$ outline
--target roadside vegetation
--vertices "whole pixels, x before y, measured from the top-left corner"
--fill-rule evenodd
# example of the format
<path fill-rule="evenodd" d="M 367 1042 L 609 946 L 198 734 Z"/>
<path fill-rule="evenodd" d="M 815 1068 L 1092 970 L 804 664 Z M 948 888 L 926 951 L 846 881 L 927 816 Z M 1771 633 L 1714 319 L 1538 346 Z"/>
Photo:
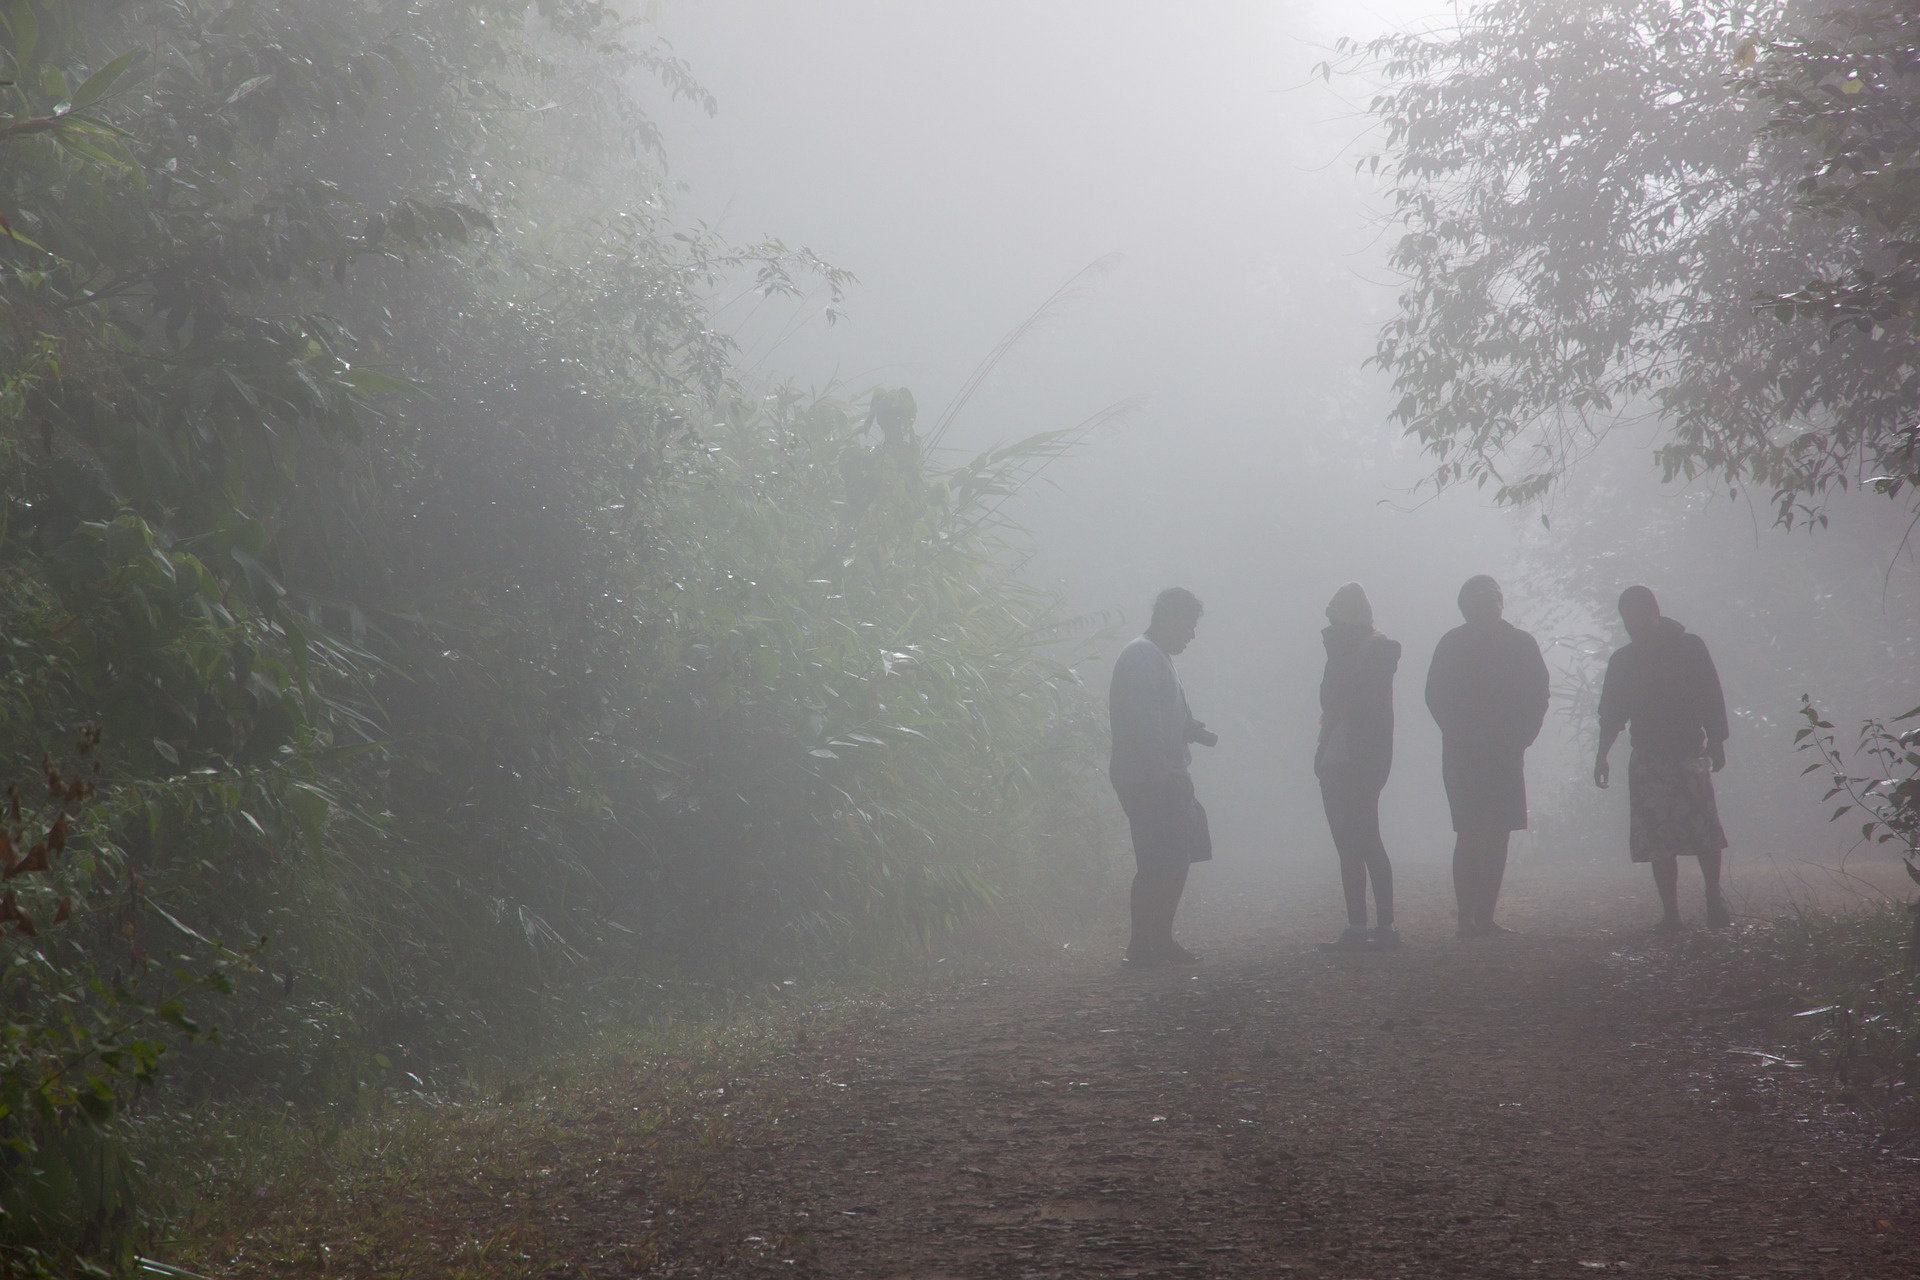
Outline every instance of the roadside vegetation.
<path fill-rule="evenodd" d="M 1755 690 L 1794 680 L 1823 702 L 1844 692 L 1884 707 L 1911 703 L 1916 640 L 1826 617 L 1845 582 L 1862 599 L 1912 601 L 1914 519 L 1920 519 L 1920 148 L 1920 21 L 1906 4 L 1645 0 L 1570 5 L 1544 0 L 1498 0 L 1463 11 L 1455 25 L 1343 44 L 1325 68 L 1365 79 L 1380 143 L 1359 165 L 1384 181 L 1396 237 L 1389 258 L 1403 280 L 1399 313 L 1381 329 L 1374 362 L 1394 381 L 1396 424 L 1427 453 L 1433 489 L 1466 485 L 1541 516 L 1540 578 L 1582 618 L 1611 619 L 1623 571 L 1671 586 L 1725 643 L 1723 665 Z M 1897 901 L 1852 912 L 1809 910 L 1714 944 L 1692 974 L 1737 1006 L 1759 991 L 1796 1015 L 1768 1032 L 1832 1074 L 1846 1097 L 1900 1127 L 1920 1120 L 1920 907 Z M 1744 726 L 1813 754 L 1806 772 L 1831 780 L 1825 802 L 1871 852 L 1901 854 L 1920 882 L 1920 710 L 1868 719 L 1851 747 L 1808 699 L 1800 710 L 1747 705 Z M 1831 538 L 1813 581 L 1772 567 L 1734 581 L 1708 557 L 1679 555 L 1693 502 L 1650 503 L 1607 441 L 1627 429 L 1666 482 L 1771 508 L 1777 527 Z M 1780 671 L 1782 632 L 1815 625 L 1823 660 L 1811 670 Z M 1565 641 L 1590 663 L 1604 642 L 1580 635 Z M 1592 691 L 1572 687 L 1566 702 L 1580 715 Z"/>
<path fill-rule="evenodd" d="M 756 1226 L 746 1220 L 730 1175 L 764 1161 L 751 1154 L 780 1137 L 779 1120 L 837 1087 L 813 1047 L 856 1029 L 876 1010 L 876 1001 L 852 988 L 802 987 L 781 998 L 662 1002 L 674 1010 L 575 1044 L 565 1053 L 523 1064 L 487 1086 L 440 1096 L 384 1099 L 342 1127 L 316 1126 L 300 1115 L 279 1119 L 255 1105 L 195 1117 L 168 1139 L 164 1165 L 182 1178 L 166 1204 L 167 1239 L 154 1241 L 160 1267 L 219 1276 L 332 1274 L 529 1276 L 722 1270 L 744 1250 L 760 1259 L 807 1253 L 807 1216 Z M 210 1117 L 238 1127 L 225 1135 Z"/>
<path fill-rule="evenodd" d="M 831 321 L 849 278 L 778 241 L 735 247 L 672 220 L 657 112 L 715 107 L 686 66 L 599 0 L 176 0 L 6 0 L 0 9 L 0 778 L 10 784 L 0 947 L 0 1252 L 8 1269 L 128 1266 L 150 1233 L 151 1182 L 126 1145 L 126 1122 L 216 1099 L 291 1104 L 342 1123 L 388 1091 L 424 1091 L 585 1034 L 610 1011 L 645 1007 L 655 978 L 753 982 L 911 951 L 1032 894 L 1098 882 L 1104 830 L 1089 797 L 1095 722 L 1069 663 L 1079 630 L 1019 578 L 1000 504 L 1071 438 L 1048 436 L 964 461 L 933 453 L 905 389 L 801 391 L 741 380 L 714 307 L 740 291 L 813 296 Z"/>
<path fill-rule="evenodd" d="M 716 1202 L 679 1159 L 779 1110 L 775 1051 L 805 1024 L 757 1015 L 621 1040 L 606 1028 L 665 1008 L 662 982 L 745 989 L 877 963 L 1098 888 L 1106 872 L 1096 707 L 1071 668 L 1092 627 L 1022 580 L 1006 499 L 1079 437 L 1065 430 L 963 459 L 937 449 L 965 399 L 927 426 L 908 388 L 800 388 L 746 376 L 719 315 L 733 297 L 780 293 L 837 316 L 851 279 L 802 247 L 731 243 L 674 221 L 662 120 L 716 106 L 688 66 L 600 0 L 0 0 L 0 902 L 0 1272 L 130 1271 L 182 1221 L 201 1234 L 167 1247 L 195 1265 L 317 1266 L 300 1223 L 355 1214 L 382 1266 L 406 1270 L 412 1248 L 535 1267 L 549 1223 L 478 1241 L 410 1235 L 409 1196 L 523 1195 L 554 1124 L 662 1162 L 647 1196 L 695 1216 Z M 1378 351 L 1439 486 L 1472 482 L 1515 504 L 1547 498 L 1595 438 L 1646 415 L 1665 423 L 1654 459 L 1667 475 L 1761 492 L 1784 526 L 1825 525 L 1830 496 L 1852 488 L 1910 505 L 1916 493 L 1916 21 L 1888 3 L 1810 16 L 1795 5 L 1499 2 L 1471 11 L 1457 37 L 1396 37 L 1350 54 L 1389 85 L 1378 102 L 1409 290 Z M 1870 1104 L 1904 1116 L 1916 1089 L 1915 993 L 1880 917 L 1772 928 L 1814 1051 Z M 157 1150 L 213 1142 L 214 1198 L 257 1180 L 293 1224 L 242 1247 L 160 1192 Z M 1870 739 L 1875 771 L 1845 767 L 1813 714 L 1837 786 L 1911 851 L 1916 749 L 1904 716 Z M 514 1089 L 569 1098 L 539 1122 L 507 1107 Z M 698 1234 L 636 1240 L 635 1268 Z M 1911 673 L 1915 638 L 1902 636 L 1881 669 Z M 525 1076 L 571 1044 L 587 1065 Z"/>

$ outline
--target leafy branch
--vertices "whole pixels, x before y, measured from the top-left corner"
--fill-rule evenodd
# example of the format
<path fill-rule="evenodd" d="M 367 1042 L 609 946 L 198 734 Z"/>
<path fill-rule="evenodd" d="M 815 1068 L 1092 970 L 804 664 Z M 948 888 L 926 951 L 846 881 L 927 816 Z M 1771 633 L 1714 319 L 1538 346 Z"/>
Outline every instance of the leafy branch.
<path fill-rule="evenodd" d="M 65 935 L 88 913 L 78 912 L 69 850 L 101 802 L 100 729 L 90 725 L 78 731 L 75 761 L 64 768 L 47 759 L 41 766 L 44 797 L 34 804 L 19 781 L 8 785 L 0 825 L 0 995 L 8 1012 L 0 1022 L 0 1212 L 10 1224 L 9 1243 L 77 1232 L 96 1234 L 127 1204 L 129 1181 L 125 1158 L 108 1127 L 136 1092 L 155 1083 L 170 1031 L 186 1042 L 215 1040 L 217 1034 L 190 1017 L 187 999 L 197 990 L 229 994 L 231 970 L 252 967 L 251 957 L 226 948 L 158 910 L 158 914 L 213 954 L 213 964 L 199 974 L 177 965 L 152 978 L 152 958 L 136 944 L 117 971 L 102 973 L 97 943 Z M 121 931 L 131 942 L 134 922 L 122 913 Z M 23 1260 L 0 1248 L 0 1265 Z"/>
<path fill-rule="evenodd" d="M 1920 721 L 1920 706 L 1885 721 L 1871 718 L 1863 722 L 1852 758 L 1874 762 L 1872 772 L 1854 773 L 1837 747 L 1834 727 L 1813 704 L 1809 696 L 1803 695 L 1800 713 L 1807 723 L 1795 732 L 1796 750 L 1815 753 L 1820 757 L 1803 770 L 1803 775 L 1828 770 L 1833 780 L 1823 799 L 1845 798 L 1829 818 L 1837 822 L 1850 813 L 1864 814 L 1860 840 L 1878 845 L 1897 843 L 1911 870 L 1920 852 L 1920 723 L 1902 730 L 1894 726 Z"/>

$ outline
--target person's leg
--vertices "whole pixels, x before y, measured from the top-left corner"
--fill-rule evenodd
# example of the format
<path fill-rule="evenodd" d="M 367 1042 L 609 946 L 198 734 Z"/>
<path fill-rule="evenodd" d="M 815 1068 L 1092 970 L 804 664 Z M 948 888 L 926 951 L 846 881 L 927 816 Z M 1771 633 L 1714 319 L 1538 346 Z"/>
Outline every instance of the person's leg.
<path fill-rule="evenodd" d="M 1510 832 L 1503 831 L 1485 833 L 1482 847 L 1475 924 L 1480 931 L 1491 931 L 1495 929 L 1494 916 L 1507 862 Z"/>
<path fill-rule="evenodd" d="M 1367 870 L 1359 841 L 1352 789 L 1333 781 L 1322 785 L 1323 805 L 1337 854 L 1349 929 L 1364 930 L 1367 922 L 1366 891 Z"/>
<path fill-rule="evenodd" d="M 1662 927 L 1677 928 L 1681 923 L 1677 890 L 1678 878 L 1677 859 L 1671 855 L 1654 855 L 1650 863 L 1663 910 Z"/>
<path fill-rule="evenodd" d="M 1189 867 L 1184 865 L 1162 879 L 1161 915 L 1158 925 L 1157 943 L 1164 953 L 1174 950 L 1173 923 L 1188 875 Z"/>
<path fill-rule="evenodd" d="M 1151 947 L 1151 890 L 1144 855 L 1148 850 L 1150 837 L 1143 791 L 1138 785 L 1115 785 L 1116 794 L 1128 822 L 1137 868 L 1130 887 L 1130 935 L 1125 957 L 1130 963 L 1144 962 Z"/>
<path fill-rule="evenodd" d="M 1365 930 L 1368 916 L 1366 893 L 1367 877 L 1367 865 L 1358 853 L 1350 849 L 1341 849 L 1339 853 L 1340 872 L 1349 930 Z"/>
<path fill-rule="evenodd" d="M 1130 891 L 1131 929 L 1126 955 L 1130 961 L 1143 962 L 1152 951 L 1156 917 L 1154 888 L 1156 878 L 1144 870 L 1139 870 L 1133 878 Z"/>
<path fill-rule="evenodd" d="M 1474 903 L 1476 895 L 1478 857 L 1473 835 L 1467 831 L 1461 831 L 1457 833 L 1452 865 L 1452 875 L 1456 896 L 1458 935 L 1464 937 L 1472 934 L 1474 923 Z"/>
<path fill-rule="evenodd" d="M 1130 938 L 1125 957 L 1132 963 L 1145 964 L 1158 960 L 1160 927 L 1165 876 L 1166 802 L 1161 789 L 1140 783 L 1116 788 L 1129 825 L 1138 868 L 1130 886 Z"/>
<path fill-rule="evenodd" d="M 1382 930 L 1391 929 L 1394 919 L 1393 882 L 1391 866 L 1381 833 L 1378 809 L 1379 790 L 1369 789 L 1357 799 L 1356 830 L 1361 858 L 1372 883 L 1376 922 Z M 1363 897 L 1359 924 L 1365 925 L 1365 909 Z"/>
<path fill-rule="evenodd" d="M 1187 876 L 1186 867 L 1174 872 L 1161 869 L 1137 871 L 1131 886 L 1132 934 L 1127 954 L 1131 960 L 1142 962 L 1164 959 L 1174 948 L 1172 929 L 1174 919 Z"/>
<path fill-rule="evenodd" d="M 1706 910 L 1706 921 L 1710 928 L 1723 928 L 1731 923 L 1731 915 L 1721 890 L 1722 854 L 1720 850 L 1700 851 L 1698 858 L 1705 886 Z"/>

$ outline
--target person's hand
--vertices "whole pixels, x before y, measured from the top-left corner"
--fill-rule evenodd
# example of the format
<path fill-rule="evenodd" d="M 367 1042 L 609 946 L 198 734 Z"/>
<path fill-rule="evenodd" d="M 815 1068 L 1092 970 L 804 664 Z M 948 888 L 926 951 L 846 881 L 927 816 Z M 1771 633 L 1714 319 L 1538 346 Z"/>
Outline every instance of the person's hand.
<path fill-rule="evenodd" d="M 1709 745 L 1708 755 L 1713 773 L 1718 773 L 1724 769 L 1726 762 L 1724 743 L 1714 742 Z"/>
<path fill-rule="evenodd" d="M 1597 758 L 1594 768 L 1593 777 L 1596 787 L 1603 789 L 1608 788 L 1610 779 L 1610 766 L 1607 757 L 1603 755 Z"/>
<path fill-rule="evenodd" d="M 1217 734 L 1207 729 L 1203 725 L 1196 729 L 1193 739 L 1196 743 L 1210 748 L 1216 746 L 1219 740 Z"/>

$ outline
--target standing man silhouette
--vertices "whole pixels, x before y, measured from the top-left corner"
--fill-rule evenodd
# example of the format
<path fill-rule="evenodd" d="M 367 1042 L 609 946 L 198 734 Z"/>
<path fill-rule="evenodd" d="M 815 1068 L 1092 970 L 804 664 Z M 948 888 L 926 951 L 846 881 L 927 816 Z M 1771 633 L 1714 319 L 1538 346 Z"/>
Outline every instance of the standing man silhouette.
<path fill-rule="evenodd" d="M 1320 689 L 1321 726 L 1314 764 L 1333 841 L 1338 855 L 1348 923 L 1338 941 L 1324 945 L 1327 949 L 1397 948 L 1401 941 L 1394 922 L 1392 870 L 1380 831 L 1379 798 L 1391 770 L 1394 728 L 1393 681 L 1402 652 L 1401 644 L 1375 631 L 1370 603 L 1361 584 L 1349 581 L 1338 589 L 1326 610 L 1328 625 L 1322 632 L 1327 658 Z M 1371 876 L 1377 926 L 1368 934 L 1367 884 Z"/>
<path fill-rule="evenodd" d="M 1172 587 L 1158 593 L 1146 632 L 1129 643 L 1115 661 L 1110 687 L 1111 738 L 1110 777 L 1130 826 L 1137 867 L 1131 888 L 1131 935 L 1125 958 L 1128 965 L 1195 964 L 1199 958 L 1173 940 L 1173 922 L 1191 863 L 1212 857 L 1205 812 L 1196 799 L 1190 772 L 1190 743 L 1215 746 L 1218 737 L 1192 716 L 1171 660 L 1193 640 L 1203 609 L 1200 600 L 1186 588 Z"/>
<path fill-rule="evenodd" d="M 1601 734 L 1594 771 L 1595 785 L 1605 789 L 1610 781 L 1609 752 L 1622 731 L 1631 724 L 1631 750 L 1628 767 L 1631 857 L 1635 863 L 1650 863 L 1664 912 L 1657 929 L 1671 933 L 1682 927 L 1678 904 L 1678 856 L 1696 856 L 1705 882 L 1706 922 L 1714 929 L 1732 922 L 1720 886 L 1722 854 L 1728 843 L 1719 819 L 1711 774 L 1723 770 L 1729 726 L 1722 686 L 1704 641 L 1661 613 L 1653 591 L 1637 584 L 1624 590 L 1617 605 L 1630 642 L 1610 655 L 1599 705 Z"/>
<path fill-rule="evenodd" d="M 1426 682 L 1425 700 L 1443 735 L 1442 773 L 1456 836 L 1452 867 L 1461 939 L 1511 933 L 1493 920 L 1505 869 L 1511 832 L 1528 827 L 1523 755 L 1541 731 L 1549 697 L 1549 676 L 1536 639 L 1503 619 L 1504 595 L 1493 577 L 1477 574 L 1461 587 L 1457 603 L 1466 622 L 1443 636 L 1435 649 Z"/>

